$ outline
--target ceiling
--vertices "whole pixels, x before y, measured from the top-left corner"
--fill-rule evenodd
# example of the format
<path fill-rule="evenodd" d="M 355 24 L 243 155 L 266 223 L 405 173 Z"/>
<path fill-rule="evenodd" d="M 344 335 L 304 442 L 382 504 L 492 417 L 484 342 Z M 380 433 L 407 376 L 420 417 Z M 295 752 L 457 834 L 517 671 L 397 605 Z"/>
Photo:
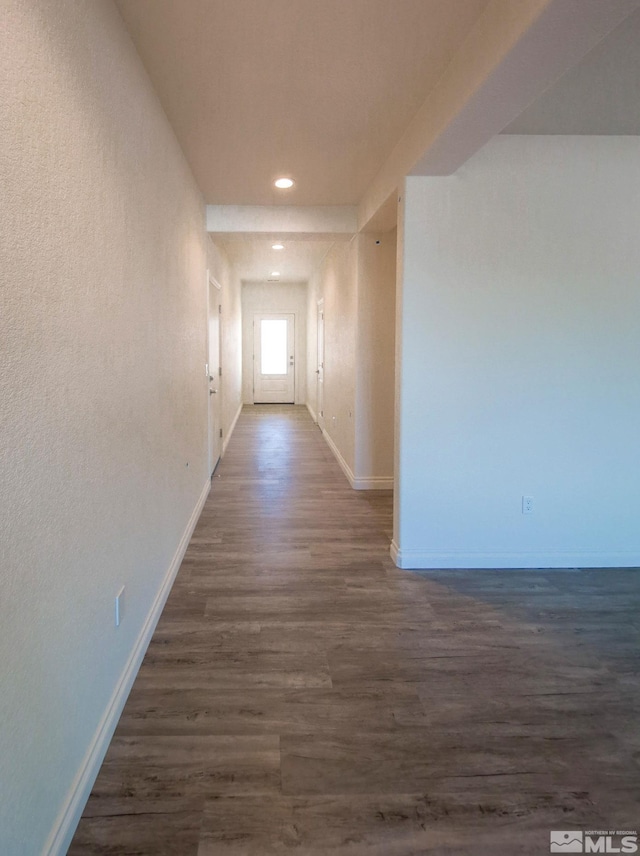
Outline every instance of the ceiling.
<path fill-rule="evenodd" d="M 291 206 L 291 210 L 329 211 L 319 206 L 357 206 L 403 150 L 412 151 L 416 127 L 430 132 L 430 115 L 438 116 L 445 93 L 469 97 L 473 88 L 454 89 L 463 74 L 472 73 L 471 84 L 482 77 L 481 67 L 491 60 L 491 43 L 526 7 L 504 0 L 364 0 L 115 0 L 207 203 L 213 206 Z M 486 97 L 481 89 L 467 112 L 472 126 L 485 116 L 495 123 L 496 105 L 510 104 L 505 95 L 513 88 L 518 97 L 548 69 L 551 80 L 560 64 L 575 65 L 506 127 L 505 133 L 578 134 L 640 133 L 637 97 L 640 87 L 640 11 L 616 27 L 617 21 L 637 8 L 638 0 L 578 0 L 550 0 L 540 26 L 534 25 L 492 88 L 490 75 Z M 265 281 L 278 269 L 280 282 L 309 280 L 336 237 L 319 231 L 314 241 L 292 234 L 265 234 L 257 228 L 246 232 L 213 234 L 242 281 Z M 459 114 L 451 123 L 453 137 L 441 136 L 447 153 L 471 136 Z M 273 187 L 274 178 L 288 174 L 297 180 L 293 189 L 282 192 Z M 277 253 L 270 246 L 280 239 L 286 249 Z M 390 200 L 395 223 L 396 196 Z"/>
<path fill-rule="evenodd" d="M 488 3 L 480 0 L 212 0 L 115 0 L 208 204 L 222 205 L 356 205 Z M 297 185 L 285 193 L 274 190 L 272 180 L 282 174 L 294 176 Z"/>
<path fill-rule="evenodd" d="M 217 244 L 223 248 L 239 279 L 243 281 L 261 282 L 272 279 L 282 282 L 304 282 L 309 280 L 334 242 L 330 240 L 297 241 L 289 237 L 281 240 L 276 236 L 259 238 L 242 235 L 224 234 L 226 235 L 213 235 Z M 271 246 L 279 240 L 284 246 L 283 250 L 273 250 Z M 278 271 L 280 276 L 276 278 L 271 276 L 273 271 Z M 351 236 L 344 236 L 346 241 Z"/>
<path fill-rule="evenodd" d="M 640 12 L 636 12 L 625 20 L 558 81 L 554 86 L 544 93 L 505 129 L 503 133 L 519 134 L 640 135 Z"/>

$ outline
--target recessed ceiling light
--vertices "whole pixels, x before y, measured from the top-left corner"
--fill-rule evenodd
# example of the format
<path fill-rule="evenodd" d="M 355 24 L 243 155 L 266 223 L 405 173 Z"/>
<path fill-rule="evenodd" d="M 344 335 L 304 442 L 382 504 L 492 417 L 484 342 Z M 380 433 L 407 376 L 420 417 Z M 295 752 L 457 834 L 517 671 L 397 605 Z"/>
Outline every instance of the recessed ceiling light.
<path fill-rule="evenodd" d="M 280 275 L 280 272 L 276 271 L 273 271 L 270 275 L 276 277 Z"/>
<path fill-rule="evenodd" d="M 272 249 L 275 250 L 283 250 L 285 246 L 279 243 L 277 243 L 273 245 L 272 244 Z"/>
<path fill-rule="evenodd" d="M 283 189 L 287 189 L 293 187 L 294 181 L 290 178 L 282 177 L 277 179 L 274 183 L 277 188 Z"/>

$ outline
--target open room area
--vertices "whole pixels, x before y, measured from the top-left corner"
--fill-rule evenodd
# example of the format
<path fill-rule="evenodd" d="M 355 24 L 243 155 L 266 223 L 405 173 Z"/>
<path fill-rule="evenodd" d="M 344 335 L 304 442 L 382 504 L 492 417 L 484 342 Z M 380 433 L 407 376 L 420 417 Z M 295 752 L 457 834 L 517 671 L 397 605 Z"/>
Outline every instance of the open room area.
<path fill-rule="evenodd" d="M 388 556 L 392 501 L 389 492 L 352 491 L 304 407 L 245 406 L 124 711 L 70 850 L 72 856 L 110 852 L 192 856 L 237 856 L 241 854 L 415 854 L 472 853 L 487 856 L 547 852 L 550 829 L 622 827 L 637 811 L 640 690 L 637 679 L 640 574 L 632 571 L 430 572 L 424 576 L 396 569 Z"/>

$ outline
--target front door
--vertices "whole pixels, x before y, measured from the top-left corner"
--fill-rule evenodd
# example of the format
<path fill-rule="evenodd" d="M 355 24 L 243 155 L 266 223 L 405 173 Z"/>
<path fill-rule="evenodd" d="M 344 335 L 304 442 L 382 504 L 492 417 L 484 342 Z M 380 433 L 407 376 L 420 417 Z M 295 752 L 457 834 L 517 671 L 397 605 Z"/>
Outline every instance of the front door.
<path fill-rule="evenodd" d="M 210 280 L 209 284 L 208 307 L 208 353 L 209 389 L 208 393 L 209 405 L 208 423 L 209 431 L 209 472 L 212 474 L 221 456 L 222 450 L 221 423 L 220 356 L 220 291 Z"/>
<path fill-rule="evenodd" d="M 294 403 L 295 361 L 294 343 L 295 339 L 294 322 L 296 317 L 292 314 L 261 314 L 254 316 L 254 392 L 253 399 L 254 403 Z"/>

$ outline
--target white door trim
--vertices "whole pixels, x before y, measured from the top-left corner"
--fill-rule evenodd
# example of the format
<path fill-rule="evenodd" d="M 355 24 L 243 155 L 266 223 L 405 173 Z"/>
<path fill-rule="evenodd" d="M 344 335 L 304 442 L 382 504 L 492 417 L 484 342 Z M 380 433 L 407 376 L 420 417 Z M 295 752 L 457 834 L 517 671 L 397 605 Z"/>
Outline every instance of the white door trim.
<path fill-rule="evenodd" d="M 205 365 L 207 408 L 207 449 L 208 469 L 210 476 L 223 453 L 223 442 L 220 436 L 214 438 L 214 430 L 221 431 L 222 421 L 222 387 L 220 371 L 222 366 L 222 354 L 221 350 L 222 334 L 221 297 L 217 298 L 216 305 L 217 309 L 211 306 L 211 286 L 221 293 L 221 285 L 207 268 L 206 301 L 207 308 L 206 327 L 206 335 L 207 361 Z M 210 321 L 212 310 L 218 312 L 218 367 L 210 366 L 211 339 L 210 334 Z M 216 388 L 217 420 L 212 419 L 211 388 Z M 216 376 L 210 381 L 215 370 Z M 218 422 L 218 427 L 214 427 L 214 422 Z"/>
<path fill-rule="evenodd" d="M 325 323 L 324 312 L 324 298 L 320 298 L 317 302 L 316 327 L 316 411 L 317 423 L 320 429 L 324 430 L 325 425 L 324 414 L 324 366 L 325 362 L 324 345 L 324 327 Z"/>

